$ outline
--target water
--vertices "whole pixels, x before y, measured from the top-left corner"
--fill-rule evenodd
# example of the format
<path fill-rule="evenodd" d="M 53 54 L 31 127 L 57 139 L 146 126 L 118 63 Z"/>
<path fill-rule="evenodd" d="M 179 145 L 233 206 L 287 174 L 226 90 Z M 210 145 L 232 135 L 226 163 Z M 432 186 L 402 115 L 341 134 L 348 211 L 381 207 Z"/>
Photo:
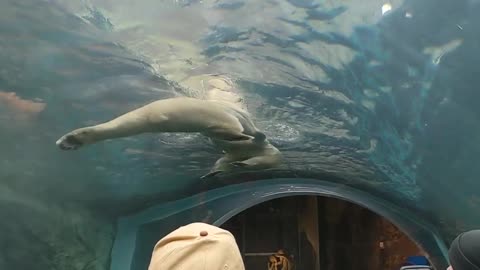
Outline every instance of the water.
<path fill-rule="evenodd" d="M 184 1 L 164 0 L 160 1 L 94 0 L 87 1 L 47 0 L 3 0 L 0 4 L 0 184 L 1 243 L 0 269 L 107 269 L 110 264 L 109 252 L 116 237 L 116 218 L 138 212 L 154 205 L 183 198 L 218 187 L 250 180 L 285 178 L 329 180 L 341 187 L 352 187 L 421 217 L 446 243 L 462 230 L 479 227 L 480 185 L 477 178 L 480 134 L 476 71 L 479 61 L 478 13 L 480 4 L 478 0 L 367 1 L 272 0 L 268 1 Z M 230 175 L 205 183 L 199 179 L 221 155 L 203 137 L 196 134 L 147 134 L 104 142 L 73 152 L 62 152 L 54 144 L 60 136 L 73 129 L 102 122 L 152 101 L 177 96 L 204 97 L 207 93 L 199 85 L 201 79 L 219 73 L 234 84 L 234 94 L 241 98 L 257 124 L 285 157 L 283 167 L 274 170 Z M 35 254 L 35 265 L 21 258 Z"/>

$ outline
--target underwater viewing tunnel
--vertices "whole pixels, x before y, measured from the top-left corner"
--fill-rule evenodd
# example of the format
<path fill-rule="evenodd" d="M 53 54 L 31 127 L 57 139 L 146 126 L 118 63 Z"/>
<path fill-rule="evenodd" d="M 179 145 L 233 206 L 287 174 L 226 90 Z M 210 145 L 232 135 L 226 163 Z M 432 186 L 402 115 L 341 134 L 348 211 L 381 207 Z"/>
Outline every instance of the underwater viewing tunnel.
<path fill-rule="evenodd" d="M 268 269 L 269 258 L 282 251 L 297 269 L 398 269 L 409 258 L 423 257 L 436 270 L 449 266 L 447 252 L 450 242 L 461 232 L 480 228 L 480 165 L 480 113 L 478 87 L 480 2 L 475 0 L 261 0 L 1 0 L 0 11 L 0 269 L 146 270 L 156 242 L 173 230 L 192 222 L 203 222 L 225 228 L 235 236 L 247 270 Z"/>
<path fill-rule="evenodd" d="M 368 196 L 357 190 L 338 186 L 318 180 L 298 179 L 274 179 L 245 184 L 230 185 L 221 189 L 209 191 L 209 195 L 201 194 L 176 202 L 154 206 L 135 215 L 120 219 L 116 238 L 112 253 L 112 262 L 111 269 L 147 269 L 153 247 L 158 240 L 178 227 L 191 222 L 206 222 L 225 228 L 234 234 L 245 262 L 246 269 L 267 269 L 268 256 L 274 253 L 276 248 L 289 250 L 294 256 L 291 263 L 296 265 L 296 269 L 398 269 L 413 256 L 424 256 L 435 266 L 444 266 L 445 248 L 437 233 L 429 228 L 422 218 L 379 199 Z"/>

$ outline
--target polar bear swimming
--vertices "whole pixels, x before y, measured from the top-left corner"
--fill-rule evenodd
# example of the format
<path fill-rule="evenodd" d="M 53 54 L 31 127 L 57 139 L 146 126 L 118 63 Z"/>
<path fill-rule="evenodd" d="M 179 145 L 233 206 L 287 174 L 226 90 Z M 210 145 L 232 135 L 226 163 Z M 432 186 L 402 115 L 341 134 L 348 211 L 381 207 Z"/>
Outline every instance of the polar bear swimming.
<path fill-rule="evenodd" d="M 176 132 L 200 133 L 209 138 L 215 146 L 224 152 L 224 157 L 218 160 L 210 172 L 201 178 L 215 175 L 219 173 L 229 171 L 236 167 L 240 167 L 248 169 L 259 169 L 275 167 L 280 161 L 280 151 L 268 142 L 265 135 L 257 129 L 247 112 L 223 102 L 184 97 L 178 97 L 156 101 L 122 115 L 110 121 L 98 125 L 80 128 L 72 131 L 61 137 L 56 143 L 59 148 L 65 150 L 74 150 L 86 145 L 93 144 L 105 140 L 131 136 L 144 133 Z"/>

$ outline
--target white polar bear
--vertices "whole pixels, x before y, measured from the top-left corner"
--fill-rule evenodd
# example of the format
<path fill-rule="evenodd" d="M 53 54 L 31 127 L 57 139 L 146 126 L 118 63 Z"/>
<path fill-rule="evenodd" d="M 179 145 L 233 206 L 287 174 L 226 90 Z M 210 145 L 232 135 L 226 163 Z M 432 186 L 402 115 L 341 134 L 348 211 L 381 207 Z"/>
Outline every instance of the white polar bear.
<path fill-rule="evenodd" d="M 56 143 L 62 150 L 75 150 L 82 146 L 109 139 L 131 136 L 143 133 L 164 132 L 187 132 L 192 133 L 197 132 L 209 137 L 216 147 L 224 151 L 225 156 L 218 161 L 206 177 L 230 170 L 235 166 L 254 169 L 274 166 L 279 162 L 280 152 L 268 142 L 265 135 L 257 129 L 246 112 L 240 109 L 220 101 L 203 100 L 185 97 L 159 100 L 129 112 L 103 124 L 77 129 L 68 133 L 60 138 Z"/>

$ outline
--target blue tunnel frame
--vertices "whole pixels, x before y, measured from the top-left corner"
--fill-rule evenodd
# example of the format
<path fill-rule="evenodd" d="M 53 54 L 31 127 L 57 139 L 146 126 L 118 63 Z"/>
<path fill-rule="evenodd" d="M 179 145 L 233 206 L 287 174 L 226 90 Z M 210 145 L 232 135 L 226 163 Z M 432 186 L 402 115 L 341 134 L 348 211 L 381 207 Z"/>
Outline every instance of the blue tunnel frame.
<path fill-rule="evenodd" d="M 311 179 L 299 179 L 288 178 L 282 179 L 264 180 L 231 185 L 201 193 L 187 198 L 154 206 L 132 215 L 119 218 L 117 224 L 117 232 L 111 255 L 111 270 L 128 270 L 147 269 L 153 246 L 161 238 L 178 227 L 191 222 L 201 221 L 207 219 L 207 223 L 219 226 L 237 214 L 255 205 L 278 198 L 292 196 L 311 195 L 335 198 L 354 203 L 370 210 L 387 219 L 394 224 L 410 237 L 415 243 L 427 253 L 431 262 L 436 269 L 445 269 L 448 265 L 447 246 L 432 225 L 426 222 L 424 218 L 381 199 L 354 188 L 335 183 Z"/>

